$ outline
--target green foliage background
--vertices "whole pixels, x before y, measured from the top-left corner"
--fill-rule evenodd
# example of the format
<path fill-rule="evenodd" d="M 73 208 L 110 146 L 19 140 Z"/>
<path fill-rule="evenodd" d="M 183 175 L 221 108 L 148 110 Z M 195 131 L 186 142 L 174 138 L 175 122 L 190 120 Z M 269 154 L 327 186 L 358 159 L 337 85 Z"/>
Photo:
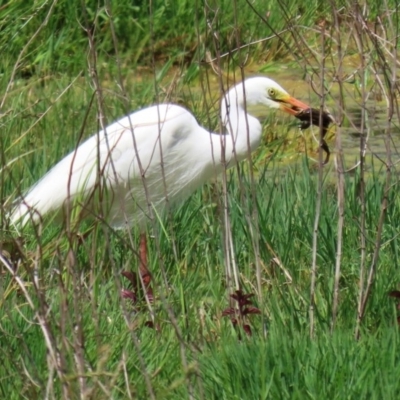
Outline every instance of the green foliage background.
<path fill-rule="evenodd" d="M 321 43 L 319 27 L 325 26 L 331 35 L 326 41 L 327 58 L 338 60 L 337 39 L 349 59 L 359 55 L 350 27 L 362 12 L 367 26 L 379 26 L 380 19 L 396 33 L 399 27 L 397 3 L 338 1 L 228 1 L 104 1 L 0 1 L 0 101 L 4 99 L 0 113 L 0 144 L 1 252 L 14 258 L 15 278 L 0 265 L 0 397 L 10 399 L 62 398 L 251 399 L 372 399 L 395 398 L 399 390 L 399 343 L 396 301 L 387 294 L 399 286 L 398 228 L 400 216 L 396 173 L 387 192 L 385 188 L 385 167 L 376 156 L 369 158 L 365 177 L 357 169 L 346 174 L 343 241 L 338 316 L 335 328 L 331 333 L 334 276 L 338 239 L 338 213 L 336 176 L 333 162 L 324 168 L 317 254 L 317 287 L 315 297 L 315 338 L 309 338 L 310 272 L 318 184 L 312 138 L 301 138 L 294 123 L 275 114 L 263 120 L 265 134 L 262 145 L 251 160 L 228 173 L 227 200 L 233 235 L 233 252 L 239 268 L 241 286 L 246 293 L 256 292 L 256 258 L 261 260 L 262 296 L 251 299 L 263 314 L 250 316 L 251 338 L 236 330 L 223 313 L 230 304 L 226 285 L 223 216 L 224 195 L 220 182 L 210 182 L 149 230 L 149 264 L 155 284 L 154 329 L 148 327 L 151 316 L 143 302 L 136 306 L 120 298 L 120 289 L 128 286 L 120 271 L 137 269 L 137 227 L 128 232 L 115 232 L 100 224 L 84 221 L 72 232 L 59 222 L 45 221 L 42 232 L 32 228 L 19 232 L 6 221 L 13 200 L 46 173 L 51 166 L 99 127 L 97 100 L 90 66 L 91 56 L 86 28 L 94 34 L 97 74 L 102 85 L 106 117 L 109 122 L 130 111 L 164 99 L 187 106 L 208 129 L 216 129 L 219 81 L 204 62 L 208 56 L 233 52 L 219 64 L 228 75 L 239 70 L 281 76 L 283 86 L 304 78 L 310 69 L 321 75 L 317 58 Z M 388 203 L 376 276 L 358 342 L 354 338 L 360 279 L 361 210 L 360 187 L 362 177 L 366 182 L 366 266 L 372 261 L 383 197 Z M 369 85 L 373 86 L 374 76 L 368 68 L 378 61 L 379 45 L 362 35 L 366 68 L 357 75 L 346 94 L 360 109 L 363 72 Z M 236 47 L 283 31 L 280 36 L 234 53 Z M 337 94 L 328 94 L 332 110 L 340 109 Z M 341 17 L 341 37 L 334 29 L 334 11 Z M 386 30 L 389 51 L 396 53 L 397 43 Z M 51 338 L 49 347 L 40 317 L 45 319 Z M 62 368 L 49 356 L 49 348 L 55 349 Z M 309 99 L 318 108 L 320 98 L 311 92 Z M 354 121 L 348 114 L 343 124 L 351 127 Z M 15 277 L 23 279 L 24 294 Z M 301 47 L 295 38 L 301 38 L 308 46 Z M 392 122 L 398 127 L 398 115 Z"/>

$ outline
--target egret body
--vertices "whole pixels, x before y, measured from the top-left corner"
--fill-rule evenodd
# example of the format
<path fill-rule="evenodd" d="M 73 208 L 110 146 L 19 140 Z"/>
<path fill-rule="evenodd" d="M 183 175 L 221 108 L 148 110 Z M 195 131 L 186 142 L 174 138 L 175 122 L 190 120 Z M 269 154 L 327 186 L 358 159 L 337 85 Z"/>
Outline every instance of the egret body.
<path fill-rule="evenodd" d="M 103 192 L 104 217 L 112 227 L 121 228 L 135 224 L 143 226 L 154 208 L 159 212 L 167 202 L 171 204 L 183 199 L 209 179 L 247 157 L 260 143 L 262 129 L 259 120 L 247 112 L 246 108 L 253 105 L 262 105 L 272 109 L 280 109 L 293 115 L 310 107 L 289 95 L 280 85 L 267 77 L 253 77 L 231 88 L 221 99 L 221 118 L 226 134 L 212 133 L 201 127 L 191 113 L 176 104 L 159 104 L 140 110 L 122 118 L 88 139 L 59 162 L 29 190 L 21 198 L 11 214 L 11 222 L 23 226 L 32 220 L 36 224 L 47 214 L 61 210 L 78 199 L 87 215 L 96 216 L 92 200 L 99 182 Z"/>

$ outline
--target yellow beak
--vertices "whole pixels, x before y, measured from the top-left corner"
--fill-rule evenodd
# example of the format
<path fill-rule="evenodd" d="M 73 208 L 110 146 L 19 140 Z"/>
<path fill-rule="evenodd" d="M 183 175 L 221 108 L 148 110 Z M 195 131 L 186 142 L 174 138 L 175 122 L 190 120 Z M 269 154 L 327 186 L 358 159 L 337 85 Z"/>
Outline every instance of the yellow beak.
<path fill-rule="evenodd" d="M 293 97 L 290 96 L 279 101 L 281 106 L 280 105 L 281 110 L 286 112 L 292 115 L 295 115 L 302 111 L 310 109 L 310 106 L 300 101 Z"/>

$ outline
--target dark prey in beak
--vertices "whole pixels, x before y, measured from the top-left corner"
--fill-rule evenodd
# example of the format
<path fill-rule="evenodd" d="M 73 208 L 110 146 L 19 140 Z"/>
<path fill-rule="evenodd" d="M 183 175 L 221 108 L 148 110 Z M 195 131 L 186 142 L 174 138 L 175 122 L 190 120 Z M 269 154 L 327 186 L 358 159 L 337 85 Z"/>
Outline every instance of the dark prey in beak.
<path fill-rule="evenodd" d="M 306 129 L 312 125 L 316 126 L 320 126 L 320 115 L 321 113 L 322 132 L 322 136 L 321 147 L 326 154 L 325 161 L 324 159 L 323 165 L 326 165 L 329 161 L 330 155 L 330 151 L 329 147 L 324 139 L 329 127 L 330 123 L 335 122 L 332 116 L 329 112 L 325 111 L 320 111 L 319 109 L 311 108 L 307 108 L 309 109 L 299 111 L 295 115 L 301 122 L 300 129 Z"/>

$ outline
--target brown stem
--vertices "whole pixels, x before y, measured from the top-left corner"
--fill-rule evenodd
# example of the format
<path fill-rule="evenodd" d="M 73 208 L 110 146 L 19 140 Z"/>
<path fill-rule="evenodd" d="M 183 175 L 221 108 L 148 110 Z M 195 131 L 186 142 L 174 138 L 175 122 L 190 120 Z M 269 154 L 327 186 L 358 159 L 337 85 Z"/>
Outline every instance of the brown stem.
<path fill-rule="evenodd" d="M 314 223 L 313 234 L 312 257 L 311 273 L 310 292 L 309 318 L 310 328 L 310 337 L 314 338 L 315 328 L 314 314 L 315 304 L 315 296 L 317 272 L 317 260 L 318 238 L 318 230 L 321 211 L 322 193 L 323 171 L 323 166 L 322 149 L 321 145 L 323 138 L 322 116 L 324 105 L 324 98 L 323 94 L 325 89 L 324 84 L 325 53 L 325 31 L 323 26 L 322 29 L 321 35 L 322 41 L 321 46 L 322 50 L 321 57 L 321 95 L 322 93 L 320 106 L 319 137 L 320 144 L 319 149 L 319 159 L 318 178 L 317 193 L 315 214 Z"/>
<path fill-rule="evenodd" d="M 361 113 L 360 142 L 359 152 L 360 156 L 359 183 L 359 196 L 361 209 L 360 218 L 360 260 L 359 283 L 359 288 L 357 314 L 355 333 L 355 338 L 359 337 L 361 319 L 363 314 L 362 310 L 365 275 L 365 266 L 367 249 L 366 248 L 366 209 L 365 186 L 365 180 L 364 176 L 365 172 L 365 153 L 366 137 L 365 133 L 367 116 L 366 113 L 366 84 L 365 80 L 366 58 L 364 48 L 364 43 L 360 21 L 361 15 L 357 14 L 359 13 L 358 7 L 355 10 L 355 25 L 354 38 L 361 55 L 360 60 L 360 69 L 361 71 L 360 78 L 362 101 Z"/>
<path fill-rule="evenodd" d="M 333 1 L 331 1 L 331 7 L 333 11 L 335 24 L 335 31 L 337 38 L 338 68 L 337 66 L 336 76 L 339 88 L 339 110 L 337 118 L 337 122 L 338 126 L 336 130 L 336 164 L 335 162 L 337 177 L 337 196 L 339 215 L 338 213 L 337 238 L 337 244 L 335 266 L 335 271 L 333 297 L 331 329 L 332 333 L 335 327 L 339 304 L 339 298 L 342 252 L 343 234 L 344 218 L 345 196 L 344 167 L 343 151 L 341 137 L 341 127 L 343 118 L 344 102 L 343 77 L 343 72 L 342 68 L 343 64 L 343 53 L 341 43 L 342 43 L 340 27 L 340 21 L 338 12 Z"/>
<path fill-rule="evenodd" d="M 141 279 L 146 290 L 147 292 L 151 279 L 151 275 L 149 269 L 148 271 L 147 262 L 147 240 L 146 233 L 141 233 L 140 236 L 139 254 L 140 258 L 139 263 L 139 270 L 141 278 Z"/>

